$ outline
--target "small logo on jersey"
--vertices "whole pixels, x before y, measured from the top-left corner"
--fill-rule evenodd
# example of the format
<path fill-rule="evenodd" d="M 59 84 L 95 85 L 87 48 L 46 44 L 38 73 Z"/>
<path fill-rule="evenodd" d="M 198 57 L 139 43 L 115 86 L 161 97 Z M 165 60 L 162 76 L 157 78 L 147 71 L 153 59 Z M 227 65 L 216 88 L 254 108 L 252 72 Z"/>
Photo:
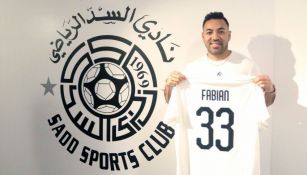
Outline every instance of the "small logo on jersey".
<path fill-rule="evenodd" d="M 223 76 L 223 73 L 222 72 L 218 72 L 217 75 L 218 76 Z"/>

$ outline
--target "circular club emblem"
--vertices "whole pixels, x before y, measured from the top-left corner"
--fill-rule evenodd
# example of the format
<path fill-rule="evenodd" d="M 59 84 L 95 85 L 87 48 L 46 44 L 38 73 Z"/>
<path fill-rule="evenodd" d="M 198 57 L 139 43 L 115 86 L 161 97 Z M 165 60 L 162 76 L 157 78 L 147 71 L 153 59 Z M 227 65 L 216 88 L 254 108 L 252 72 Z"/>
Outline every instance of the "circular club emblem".
<path fill-rule="evenodd" d="M 157 95 L 157 85 L 155 73 L 151 64 L 146 54 L 137 46 L 128 40 L 114 35 L 102 35 L 91 38 L 77 46 L 71 53 L 65 63 L 61 77 L 61 95 L 65 110 L 73 123 L 78 128 L 84 133 L 89 136 L 96 139 L 109 142 L 122 140 L 132 136 L 146 125 L 152 114 L 156 103 Z"/>

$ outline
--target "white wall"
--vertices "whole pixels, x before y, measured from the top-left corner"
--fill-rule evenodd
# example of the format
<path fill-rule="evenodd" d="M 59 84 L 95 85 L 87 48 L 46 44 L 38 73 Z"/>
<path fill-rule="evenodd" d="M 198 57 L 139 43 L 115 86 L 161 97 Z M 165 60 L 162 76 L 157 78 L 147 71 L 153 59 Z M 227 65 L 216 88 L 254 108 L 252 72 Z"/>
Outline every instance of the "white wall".
<path fill-rule="evenodd" d="M 59 143 L 47 121 L 54 115 L 60 113 L 67 128 L 81 143 L 90 145 L 101 151 L 100 142 L 90 139 L 76 129 L 65 114 L 60 95 L 60 77 L 65 59 L 58 64 L 53 64 L 49 59 L 51 50 L 50 41 L 54 41 L 58 36 L 56 30 L 62 29 L 63 23 L 79 12 L 84 13 L 91 7 L 95 8 L 123 10 L 128 6 L 136 9 L 136 19 L 146 14 L 150 19 L 158 22 L 155 30 L 164 33 L 172 33 L 171 41 L 181 46 L 173 52 L 176 59 L 171 64 L 161 63 L 161 56 L 155 46 L 150 42 L 140 40 L 131 29 L 131 25 L 114 24 L 114 28 L 103 24 L 99 26 L 89 25 L 83 28 L 77 41 L 84 41 L 88 36 L 109 33 L 113 33 L 128 38 L 138 44 L 154 58 L 150 60 L 157 74 L 158 88 L 158 102 L 152 118 L 143 130 L 133 139 L 123 141 L 117 150 L 123 150 L 123 147 L 135 148 L 152 134 L 158 123 L 161 119 L 166 105 L 161 90 L 164 84 L 164 80 L 171 70 L 180 69 L 188 62 L 204 54 L 205 50 L 200 37 L 201 25 L 204 15 L 211 11 L 223 11 L 229 20 L 232 33 L 231 48 L 251 57 L 259 64 L 263 72 L 270 75 L 276 84 L 278 96 L 274 105 L 270 109 L 272 116 L 272 127 L 261 133 L 262 163 L 262 169 L 263 175 L 307 175 L 307 168 L 303 165 L 307 158 L 306 145 L 307 87 L 305 54 L 307 37 L 304 33 L 307 27 L 305 10 L 306 4 L 303 0 L 285 1 L 262 0 L 258 1 L 247 0 L 221 1 L 199 0 L 188 1 L 180 0 L 159 0 L 150 2 L 139 0 L 128 0 L 124 1 L 116 0 L 91 1 L 75 0 L 62 1 L 34 0 L 22 1 L 14 0 L 10 1 L 0 0 L 0 92 L 1 96 L 0 109 L 0 174 L 16 175 L 21 174 L 37 175 L 70 174 L 157 174 L 174 174 L 175 170 L 173 142 L 150 162 L 140 158 L 141 164 L 139 168 L 122 172 L 115 172 L 103 171 L 96 166 L 90 166 L 79 161 L 80 155 L 68 153 Z M 58 84 L 54 91 L 54 97 L 50 94 L 44 95 L 44 88 L 40 85 L 45 82 L 49 76 L 53 83 Z M 67 47 L 67 52 L 72 51 Z"/>
<path fill-rule="evenodd" d="M 276 83 L 278 88 L 278 97 L 274 106 L 272 150 L 272 174 L 277 175 L 286 175 L 290 174 L 301 175 L 307 174 L 306 160 L 307 156 L 306 145 L 307 147 L 307 136 L 306 138 L 307 128 L 306 126 L 307 122 L 307 96 L 306 92 L 307 88 L 306 67 L 307 64 L 306 59 L 307 54 L 306 49 L 307 36 L 303 33 L 307 30 L 307 24 L 305 20 L 307 16 L 304 12 L 307 5 L 306 1 L 298 0 L 293 1 L 277 0 L 275 4 L 275 62 L 274 66 L 275 70 Z"/>

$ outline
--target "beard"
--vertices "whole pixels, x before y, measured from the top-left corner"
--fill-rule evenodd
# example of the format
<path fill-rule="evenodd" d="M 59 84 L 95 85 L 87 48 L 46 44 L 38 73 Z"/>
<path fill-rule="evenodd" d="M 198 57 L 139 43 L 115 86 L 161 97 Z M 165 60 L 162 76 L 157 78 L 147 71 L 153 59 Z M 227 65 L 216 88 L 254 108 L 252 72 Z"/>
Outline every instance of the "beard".
<path fill-rule="evenodd" d="M 207 46 L 207 48 L 208 52 L 212 55 L 221 55 L 225 53 L 228 49 L 228 45 L 227 44 L 225 45 L 222 43 L 218 43 L 220 44 L 215 45 L 217 44 L 209 44 L 209 46 Z"/>

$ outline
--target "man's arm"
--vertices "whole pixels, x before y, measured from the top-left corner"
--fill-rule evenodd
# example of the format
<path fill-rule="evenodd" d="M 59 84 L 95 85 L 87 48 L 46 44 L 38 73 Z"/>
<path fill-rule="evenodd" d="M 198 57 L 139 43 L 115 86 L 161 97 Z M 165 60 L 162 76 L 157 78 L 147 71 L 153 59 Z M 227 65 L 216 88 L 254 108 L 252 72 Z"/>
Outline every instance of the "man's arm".
<path fill-rule="evenodd" d="M 271 92 L 267 92 L 263 93 L 265 94 L 265 100 L 266 106 L 269 106 L 273 104 L 275 100 L 276 94 L 276 90 L 274 84 L 273 86 L 274 90 Z"/>
<path fill-rule="evenodd" d="M 167 85 L 165 85 L 164 92 L 164 96 L 167 103 L 169 102 L 172 91 L 172 88 L 174 87 Z"/>

